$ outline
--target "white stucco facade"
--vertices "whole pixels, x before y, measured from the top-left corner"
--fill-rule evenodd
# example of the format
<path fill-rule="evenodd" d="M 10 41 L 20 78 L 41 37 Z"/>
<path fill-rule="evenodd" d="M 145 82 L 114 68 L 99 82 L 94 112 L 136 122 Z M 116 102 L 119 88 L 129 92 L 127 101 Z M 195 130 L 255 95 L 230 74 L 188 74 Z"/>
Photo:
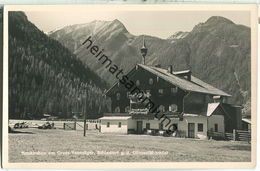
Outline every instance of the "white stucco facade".
<path fill-rule="evenodd" d="M 169 123 L 169 119 L 162 122 L 163 119 L 159 120 L 155 118 L 155 119 L 151 120 L 145 119 L 133 119 L 130 117 L 104 117 L 100 119 L 100 132 L 105 133 L 116 133 L 127 134 L 128 130 L 132 130 L 137 131 L 137 123 L 138 121 L 142 121 L 142 130 L 146 130 L 147 128 L 147 122 L 150 127 L 149 129 L 152 130 L 159 130 L 160 128 L 160 123 L 164 124 L 163 125 L 163 130 L 165 130 L 169 129 L 169 126 L 173 124 L 177 126 L 178 131 L 183 133 L 185 138 L 186 137 L 192 137 L 200 139 L 206 139 L 207 137 L 207 132 L 209 127 L 208 124 L 209 121 L 210 125 L 210 129 L 215 124 L 217 123 L 220 131 L 224 130 L 224 120 L 222 116 L 214 116 L 208 117 L 200 115 L 185 114 L 182 121 L 178 118 L 171 118 Z M 192 129 L 189 129 L 189 124 L 192 124 Z M 121 126 L 119 126 L 119 123 L 121 123 Z"/>
<path fill-rule="evenodd" d="M 182 130 L 186 132 L 186 137 L 189 137 L 189 132 L 188 125 L 189 123 L 194 124 L 194 138 L 205 139 L 207 138 L 207 117 L 205 116 L 187 116 L 183 118 L 183 121 L 180 121 L 179 125 L 178 130 Z M 202 130 L 199 130 L 198 126 L 199 124 L 202 125 Z"/>
<path fill-rule="evenodd" d="M 100 119 L 100 132 L 105 133 L 116 133 L 127 134 L 128 130 L 128 120 L 131 118 L 129 117 L 104 117 Z"/>
<path fill-rule="evenodd" d="M 224 117 L 223 115 L 210 115 L 212 116 L 208 117 L 208 130 L 211 131 L 223 133 L 225 132 Z"/>

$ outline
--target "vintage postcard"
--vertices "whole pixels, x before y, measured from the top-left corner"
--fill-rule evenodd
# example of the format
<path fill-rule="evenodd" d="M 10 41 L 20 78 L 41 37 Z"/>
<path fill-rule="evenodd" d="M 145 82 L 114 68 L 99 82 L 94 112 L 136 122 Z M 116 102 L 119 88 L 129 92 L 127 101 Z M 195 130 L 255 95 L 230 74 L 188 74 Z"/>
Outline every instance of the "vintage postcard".
<path fill-rule="evenodd" d="M 256 166 L 256 122 L 257 28 L 258 18 L 256 5 L 116 5 L 24 5 L 16 6 L 8 5 L 4 7 L 4 36 L 3 132 L 3 164 L 5 168 L 251 168 Z"/>

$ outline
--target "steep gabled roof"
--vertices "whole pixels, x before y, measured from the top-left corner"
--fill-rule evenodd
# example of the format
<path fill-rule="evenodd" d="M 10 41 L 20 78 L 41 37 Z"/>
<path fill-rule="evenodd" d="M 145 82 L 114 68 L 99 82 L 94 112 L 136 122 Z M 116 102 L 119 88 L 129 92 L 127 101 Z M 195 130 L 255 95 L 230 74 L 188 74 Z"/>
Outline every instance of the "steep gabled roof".
<path fill-rule="evenodd" d="M 163 79 L 184 90 L 189 91 L 202 93 L 215 95 L 228 96 L 232 96 L 212 86 L 193 76 L 191 76 L 191 81 L 187 80 L 188 79 L 181 78 L 177 76 L 173 73 L 173 74 L 170 73 L 165 69 L 160 68 L 156 67 L 139 64 L 137 65 L 148 71 Z"/>
<path fill-rule="evenodd" d="M 211 116 L 216 109 L 219 105 L 221 103 L 208 103 L 207 112 L 207 116 Z"/>
<path fill-rule="evenodd" d="M 142 68 L 147 71 L 172 84 L 186 91 L 197 92 L 207 94 L 225 96 L 231 96 L 223 91 L 214 87 L 191 75 L 191 79 L 190 81 L 184 78 L 179 77 L 178 75 L 180 74 L 184 74 L 190 72 L 189 70 L 188 70 L 177 72 L 170 73 L 165 69 L 153 66 L 149 66 L 141 64 L 136 64 L 141 68 Z M 107 94 L 118 82 L 118 81 L 106 92 Z M 134 69 L 133 69 L 127 74 L 134 71 Z"/>

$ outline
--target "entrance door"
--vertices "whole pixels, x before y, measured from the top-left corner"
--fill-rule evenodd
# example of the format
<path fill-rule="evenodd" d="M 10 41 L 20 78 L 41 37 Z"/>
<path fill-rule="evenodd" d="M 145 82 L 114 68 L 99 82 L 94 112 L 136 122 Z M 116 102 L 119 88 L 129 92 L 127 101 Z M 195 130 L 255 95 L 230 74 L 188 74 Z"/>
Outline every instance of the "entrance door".
<path fill-rule="evenodd" d="M 142 121 L 137 121 L 137 134 L 142 134 L 143 132 L 143 125 L 142 127 L 143 123 Z"/>
<path fill-rule="evenodd" d="M 188 138 L 195 138 L 195 124 L 193 123 L 188 123 Z"/>

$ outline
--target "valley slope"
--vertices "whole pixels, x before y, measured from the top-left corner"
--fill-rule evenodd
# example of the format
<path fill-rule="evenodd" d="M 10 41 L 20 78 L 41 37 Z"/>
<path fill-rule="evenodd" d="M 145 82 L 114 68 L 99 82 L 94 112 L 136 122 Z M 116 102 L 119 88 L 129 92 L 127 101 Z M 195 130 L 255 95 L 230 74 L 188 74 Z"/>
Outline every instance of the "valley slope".
<path fill-rule="evenodd" d="M 57 41 L 50 38 L 41 31 L 27 19 L 26 15 L 22 12 L 9 12 L 9 118 L 14 119 L 38 119 L 42 118 L 44 113 L 50 114 L 62 118 L 71 118 L 75 115 L 81 115 L 86 103 L 87 118 L 98 118 L 102 113 L 108 109 L 108 102 L 103 95 L 103 90 L 107 87 L 106 83 L 102 80 L 71 52 Z"/>

